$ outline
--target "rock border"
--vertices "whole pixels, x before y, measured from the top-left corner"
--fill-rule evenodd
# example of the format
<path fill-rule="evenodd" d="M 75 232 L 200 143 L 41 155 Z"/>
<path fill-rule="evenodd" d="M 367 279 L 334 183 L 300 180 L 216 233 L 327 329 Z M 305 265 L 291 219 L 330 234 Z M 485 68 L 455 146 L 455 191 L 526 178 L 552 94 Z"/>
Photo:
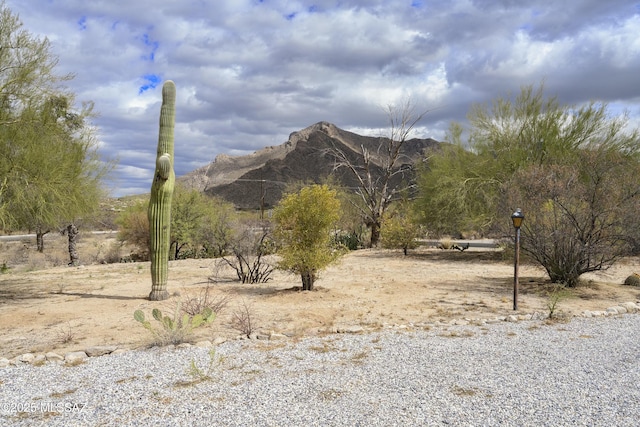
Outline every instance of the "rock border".
<path fill-rule="evenodd" d="M 0 358 L 0 369 L 9 367 L 26 365 L 39 366 L 49 363 L 55 363 L 73 366 L 85 363 L 88 358 L 109 355 L 116 355 L 134 350 L 115 346 L 92 346 L 80 351 L 68 352 L 63 356 L 54 352 L 38 353 L 27 353 L 16 356 L 12 359 Z M 515 314 L 486 319 L 482 318 L 473 318 L 453 319 L 448 322 L 437 321 L 433 322 L 387 325 L 382 328 L 391 329 L 409 330 L 417 327 L 446 326 L 461 326 L 472 325 L 479 326 L 507 322 L 546 320 L 550 317 L 547 313 L 535 312 L 530 314 Z M 594 311 L 586 310 L 571 317 L 587 318 L 608 317 L 626 314 L 640 313 L 640 301 L 622 303 L 600 311 Z M 290 339 L 287 335 L 269 331 L 237 336 L 236 340 L 255 340 L 278 341 Z M 365 328 L 359 325 L 342 325 L 320 332 L 338 334 L 354 334 L 367 332 Z M 219 337 L 212 341 L 201 341 L 194 344 L 186 343 L 175 345 L 165 346 L 169 349 L 177 348 L 202 347 L 206 348 L 222 344 L 228 340 L 223 337 Z"/>

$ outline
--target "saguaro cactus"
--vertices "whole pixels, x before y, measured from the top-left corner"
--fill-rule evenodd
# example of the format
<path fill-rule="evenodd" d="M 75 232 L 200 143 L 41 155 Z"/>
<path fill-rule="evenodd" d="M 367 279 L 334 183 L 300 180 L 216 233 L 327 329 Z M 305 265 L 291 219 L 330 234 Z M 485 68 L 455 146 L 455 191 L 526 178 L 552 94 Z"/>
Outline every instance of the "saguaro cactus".
<path fill-rule="evenodd" d="M 148 299 L 155 301 L 167 299 L 169 295 L 167 289 L 168 267 L 168 258 L 170 243 L 170 213 L 175 181 L 175 173 L 173 168 L 174 154 L 175 101 L 176 95 L 176 90 L 174 82 L 169 80 L 164 83 L 162 91 L 162 102 L 159 127 L 159 137 L 157 149 L 156 167 L 152 185 L 148 213 L 150 228 L 150 249 L 152 289 Z"/>

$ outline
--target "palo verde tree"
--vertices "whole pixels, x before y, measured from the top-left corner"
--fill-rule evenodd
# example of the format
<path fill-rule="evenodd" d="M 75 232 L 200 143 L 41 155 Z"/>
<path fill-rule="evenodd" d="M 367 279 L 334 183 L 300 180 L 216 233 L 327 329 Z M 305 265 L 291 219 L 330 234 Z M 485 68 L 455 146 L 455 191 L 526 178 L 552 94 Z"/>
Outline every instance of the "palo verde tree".
<path fill-rule="evenodd" d="M 500 98 L 490 106 L 475 106 L 469 115 L 470 129 L 469 150 L 465 149 L 460 139 L 461 131 L 452 132 L 452 144 L 431 156 L 428 165 L 419 178 L 421 212 L 427 225 L 452 229 L 457 226 L 468 226 L 505 236 L 513 234 L 508 215 L 518 206 L 525 211 L 526 218 L 522 231 L 522 250 L 543 266 L 553 281 L 575 286 L 583 273 L 608 268 L 625 250 L 625 216 L 637 206 L 640 195 L 640 184 L 627 177 L 637 174 L 640 151 L 638 131 L 626 132 L 626 117 L 611 117 L 605 104 L 592 103 L 578 108 L 560 105 L 555 97 L 545 98 L 542 85 L 537 91 L 525 86 L 514 100 Z"/>
<path fill-rule="evenodd" d="M 0 174 L 3 178 L 0 184 L 0 224 L 4 228 L 36 231 L 38 251 L 43 251 L 43 236 L 52 228 L 71 224 L 80 217 L 88 214 L 96 208 L 101 194 L 101 181 L 113 164 L 100 162 L 94 130 L 89 121 L 92 116 L 92 104 L 86 103 L 80 109 L 74 108 L 74 95 L 60 85 L 73 77 L 69 75 L 60 76 L 55 73 L 57 58 L 51 53 L 49 40 L 36 38 L 24 29 L 18 18 L 2 3 L 0 7 L 0 103 L 0 150 L 3 154 L 0 159 Z"/>
<path fill-rule="evenodd" d="M 410 162 L 405 162 L 402 153 L 402 149 L 408 141 L 415 128 L 428 111 L 417 113 L 411 100 L 407 99 L 398 106 L 389 104 L 386 111 L 389 123 L 389 133 L 388 137 L 380 139 L 380 143 L 375 152 L 364 146 L 360 146 L 360 152 L 355 160 L 347 152 L 334 146 L 331 151 L 336 159 L 336 168 L 346 168 L 357 179 L 360 202 L 355 204 L 370 231 L 370 247 L 377 246 L 380 238 L 380 231 L 386 210 L 390 204 L 401 192 L 407 190 L 401 183 L 411 169 Z"/>
<path fill-rule="evenodd" d="M 281 258 L 279 268 L 301 275 L 302 285 L 302 290 L 312 290 L 319 272 L 341 255 L 342 251 L 332 246 L 332 238 L 331 233 L 333 225 L 339 219 L 340 203 L 336 195 L 336 191 L 331 189 L 326 185 L 314 185 L 303 188 L 297 192 L 285 196 L 274 210 L 273 219 L 275 223 L 274 236 L 280 247 L 278 253 Z"/>

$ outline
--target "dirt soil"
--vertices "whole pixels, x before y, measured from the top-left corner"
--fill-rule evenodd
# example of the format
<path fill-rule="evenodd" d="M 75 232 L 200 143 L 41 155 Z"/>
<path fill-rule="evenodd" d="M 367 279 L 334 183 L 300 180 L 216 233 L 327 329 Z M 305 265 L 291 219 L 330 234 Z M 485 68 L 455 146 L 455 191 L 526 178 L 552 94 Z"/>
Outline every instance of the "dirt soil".
<path fill-rule="evenodd" d="M 498 250 L 447 251 L 436 249 L 421 249 L 404 257 L 400 251 L 362 250 L 349 253 L 338 263 L 323 271 L 312 292 L 300 292 L 300 278 L 276 270 L 267 284 L 248 285 L 237 282 L 232 270 L 218 267 L 215 259 L 172 261 L 169 266 L 169 290 L 173 296 L 164 302 L 151 302 L 146 299 L 151 288 L 149 263 L 94 264 L 114 243 L 113 237 L 109 235 L 82 239 L 79 253 L 87 264 L 79 267 L 66 267 L 64 238 L 48 237 L 45 255 L 35 253 L 30 242 L 1 242 L 0 247 L 0 266 L 4 262 L 9 269 L 0 275 L 0 357 L 10 358 L 27 352 L 38 353 L 53 351 L 62 354 L 96 345 L 113 345 L 125 348 L 137 348 L 149 345 L 152 336 L 133 318 L 134 311 L 141 308 L 149 318 L 153 307 L 172 314 L 177 303 L 202 294 L 208 287 L 210 300 L 226 298 L 227 303 L 211 326 L 197 329 L 193 340 L 213 340 L 217 337 L 236 338 L 241 332 L 233 326 L 233 319 L 243 311 L 251 313 L 253 331 L 282 333 L 294 337 L 329 333 L 355 326 L 373 330 L 389 326 L 424 327 L 435 322 L 456 319 L 488 319 L 513 314 L 513 261 Z M 603 310 L 620 302 L 640 302 L 640 289 L 622 285 L 627 276 L 640 270 L 640 258 L 628 258 L 607 271 L 585 275 L 584 284 L 558 303 L 556 310 L 566 317 L 588 310 Z M 526 264 L 520 266 L 519 314 L 538 312 L 548 313 L 550 286 L 541 268 Z"/>

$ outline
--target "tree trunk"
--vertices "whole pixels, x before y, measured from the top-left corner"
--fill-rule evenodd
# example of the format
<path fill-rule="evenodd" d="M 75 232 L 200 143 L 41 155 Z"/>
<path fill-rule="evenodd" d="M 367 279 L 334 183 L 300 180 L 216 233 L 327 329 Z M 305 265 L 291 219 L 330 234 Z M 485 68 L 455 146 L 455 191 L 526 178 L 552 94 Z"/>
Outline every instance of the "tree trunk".
<path fill-rule="evenodd" d="M 316 278 L 315 276 L 315 272 L 311 271 L 312 272 L 305 272 L 301 273 L 302 285 L 302 290 L 305 291 L 309 291 L 313 290 L 313 286 Z"/>
<path fill-rule="evenodd" d="M 370 248 L 372 248 L 377 247 L 379 242 L 380 236 L 380 224 L 376 222 L 372 222 L 370 225 L 371 231 Z"/>
<path fill-rule="evenodd" d="M 74 224 L 67 225 L 68 244 L 68 248 L 70 259 L 69 266 L 75 266 L 79 265 L 79 262 L 77 250 L 77 236 L 79 232 L 77 228 Z"/>
<path fill-rule="evenodd" d="M 36 236 L 37 250 L 38 252 L 43 253 L 44 249 L 44 235 L 45 235 L 50 232 L 50 230 L 42 231 L 42 229 L 39 225 L 37 228 L 36 226 Z"/>

